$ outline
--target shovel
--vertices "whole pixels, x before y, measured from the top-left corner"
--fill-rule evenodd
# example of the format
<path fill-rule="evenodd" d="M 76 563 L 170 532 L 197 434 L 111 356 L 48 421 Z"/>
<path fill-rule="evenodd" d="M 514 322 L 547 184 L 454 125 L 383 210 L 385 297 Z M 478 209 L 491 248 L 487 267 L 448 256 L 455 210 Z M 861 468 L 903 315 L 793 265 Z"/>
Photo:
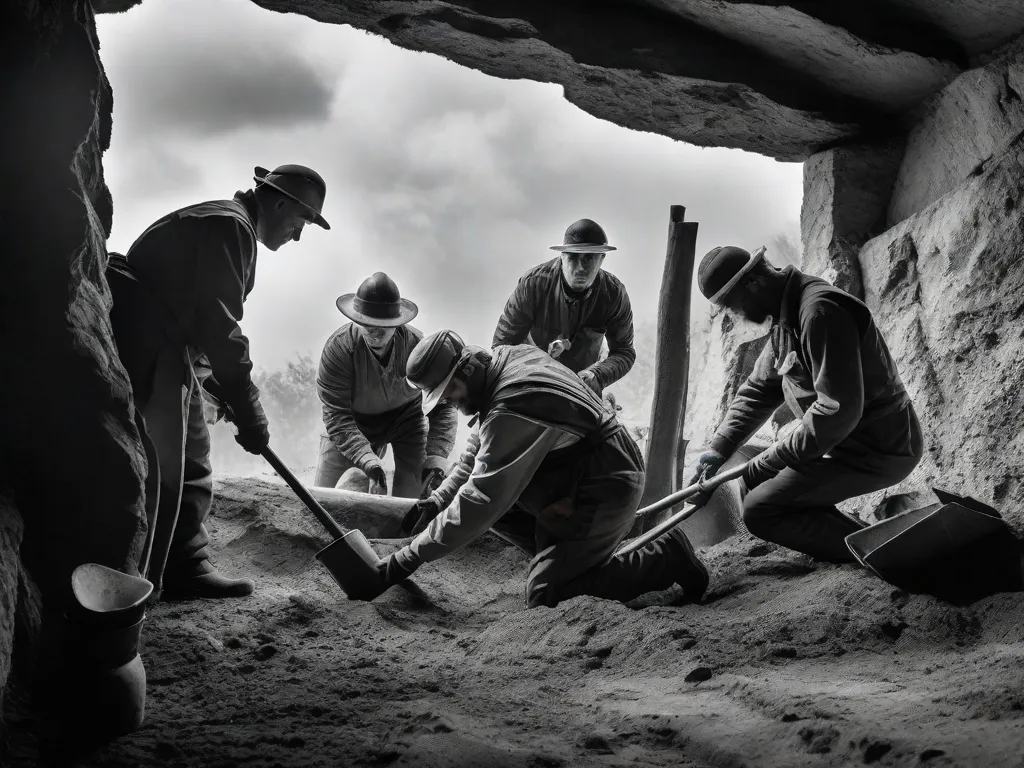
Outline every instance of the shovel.
<path fill-rule="evenodd" d="M 260 453 L 287 483 L 333 538 L 333 542 L 316 553 L 316 557 L 327 569 L 349 598 L 359 600 L 371 600 L 381 594 L 385 588 L 378 571 L 380 559 L 361 531 L 357 529 L 347 529 L 338 524 L 268 446 Z"/>
<path fill-rule="evenodd" d="M 701 480 L 690 486 L 674 493 L 636 512 L 634 517 L 639 518 L 670 508 L 680 501 L 684 500 L 696 494 L 712 490 L 729 481 L 741 477 L 751 461 L 705 480 Z M 692 515 L 702 507 L 690 505 L 650 530 L 621 547 L 615 554 L 622 555 L 635 551 L 674 527 Z"/>

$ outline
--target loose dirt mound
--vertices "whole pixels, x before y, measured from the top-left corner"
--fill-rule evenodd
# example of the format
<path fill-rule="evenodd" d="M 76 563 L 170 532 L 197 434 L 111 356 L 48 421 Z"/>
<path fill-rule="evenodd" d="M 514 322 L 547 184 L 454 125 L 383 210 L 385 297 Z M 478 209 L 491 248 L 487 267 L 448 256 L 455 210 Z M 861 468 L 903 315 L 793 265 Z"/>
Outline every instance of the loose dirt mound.
<path fill-rule="evenodd" d="M 505 766 L 652 765 L 675 766 L 1020 766 L 1024 734 L 1024 597 L 1000 594 L 964 610 L 898 591 L 859 569 L 821 565 L 742 535 L 706 552 L 713 584 L 703 605 L 676 606 L 678 592 L 648 596 L 628 606 L 590 598 L 575 599 L 550 610 L 523 608 L 524 555 L 491 537 L 442 562 L 421 567 L 410 587 L 393 589 L 370 604 L 349 601 L 312 556 L 325 539 L 283 484 L 223 478 L 211 526 L 218 564 L 225 573 L 257 577 L 257 594 L 247 600 L 161 604 L 152 609 L 143 640 L 150 687 L 145 726 L 81 764 L 99 766 Z M 374 542 L 383 554 L 396 542 Z"/>

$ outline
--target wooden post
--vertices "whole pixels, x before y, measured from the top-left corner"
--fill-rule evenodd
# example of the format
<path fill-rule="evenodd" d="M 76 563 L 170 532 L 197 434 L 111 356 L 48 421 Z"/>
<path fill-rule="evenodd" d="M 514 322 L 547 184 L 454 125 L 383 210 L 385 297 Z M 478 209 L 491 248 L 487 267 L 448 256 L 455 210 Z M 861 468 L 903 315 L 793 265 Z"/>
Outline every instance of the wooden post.
<path fill-rule="evenodd" d="M 679 452 L 685 449 L 682 441 L 687 395 L 690 342 L 689 329 L 692 282 L 698 224 L 684 222 L 685 210 L 684 206 L 671 206 L 666 259 L 659 301 L 655 371 L 655 382 L 646 459 L 646 482 L 641 506 L 646 506 L 680 489 L 678 478 Z M 654 525 L 653 519 L 642 526 L 645 531 Z"/>

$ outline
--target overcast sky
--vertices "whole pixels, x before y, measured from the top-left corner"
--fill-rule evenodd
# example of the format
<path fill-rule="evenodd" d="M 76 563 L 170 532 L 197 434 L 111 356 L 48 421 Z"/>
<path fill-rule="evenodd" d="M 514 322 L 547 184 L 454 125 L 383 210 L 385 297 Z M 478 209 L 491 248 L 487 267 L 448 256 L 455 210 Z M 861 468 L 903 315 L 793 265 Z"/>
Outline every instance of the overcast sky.
<path fill-rule="evenodd" d="M 781 232 L 796 231 L 801 197 L 801 166 L 735 150 L 703 149 L 604 123 L 562 100 L 561 86 L 491 78 L 433 55 L 407 51 L 361 31 L 267 11 L 245 0 L 147 0 L 127 13 L 97 17 L 102 58 L 113 89 L 113 143 L 104 160 L 114 203 L 114 226 L 109 248 L 123 253 L 153 220 L 181 206 L 229 196 L 252 185 L 252 167 L 299 163 L 315 168 L 329 185 L 324 214 L 333 229 L 307 228 L 301 239 L 274 252 L 260 251 L 255 289 L 246 303 L 243 324 L 257 368 L 275 368 L 300 352 L 318 356 L 327 337 L 344 321 L 333 302 L 378 269 L 387 272 L 421 311 L 413 324 L 427 332 L 450 326 L 472 342 L 487 346 L 506 298 L 523 271 L 556 255 L 547 247 L 560 242 L 566 226 L 583 216 L 598 221 L 618 248 L 603 263 L 627 285 L 638 322 L 655 318 L 670 204 L 686 205 L 688 220 L 700 222 L 697 257 L 716 245 L 760 246 Z M 693 312 L 707 311 L 701 299 Z"/>

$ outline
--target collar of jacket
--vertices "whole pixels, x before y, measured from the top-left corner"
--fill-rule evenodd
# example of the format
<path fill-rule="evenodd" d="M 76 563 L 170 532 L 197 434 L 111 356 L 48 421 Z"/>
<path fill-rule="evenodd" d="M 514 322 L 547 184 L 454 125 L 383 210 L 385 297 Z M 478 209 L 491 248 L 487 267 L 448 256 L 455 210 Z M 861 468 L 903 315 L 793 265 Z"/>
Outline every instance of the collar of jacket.
<path fill-rule="evenodd" d="M 245 211 L 250 221 L 254 233 L 257 229 L 258 213 L 258 207 L 256 203 L 254 192 L 250 190 L 248 191 L 238 191 L 234 194 L 233 199 L 241 204 Z"/>

